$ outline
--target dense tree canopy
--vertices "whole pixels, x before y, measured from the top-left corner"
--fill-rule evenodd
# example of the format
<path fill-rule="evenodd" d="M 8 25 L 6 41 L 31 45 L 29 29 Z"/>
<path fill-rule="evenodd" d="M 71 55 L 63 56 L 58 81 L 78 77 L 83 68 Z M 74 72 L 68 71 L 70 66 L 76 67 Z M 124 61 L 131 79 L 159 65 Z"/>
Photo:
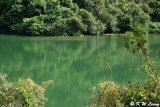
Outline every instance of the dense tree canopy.
<path fill-rule="evenodd" d="M 0 33 L 5 32 L 16 33 L 30 35 L 36 35 L 61 36 L 65 36 L 67 35 L 72 36 L 84 34 L 87 35 L 97 35 L 107 33 L 111 33 L 118 32 L 123 33 L 130 29 L 131 24 L 136 21 L 143 24 L 150 29 L 150 33 L 160 33 L 160 0 L 0 0 Z"/>

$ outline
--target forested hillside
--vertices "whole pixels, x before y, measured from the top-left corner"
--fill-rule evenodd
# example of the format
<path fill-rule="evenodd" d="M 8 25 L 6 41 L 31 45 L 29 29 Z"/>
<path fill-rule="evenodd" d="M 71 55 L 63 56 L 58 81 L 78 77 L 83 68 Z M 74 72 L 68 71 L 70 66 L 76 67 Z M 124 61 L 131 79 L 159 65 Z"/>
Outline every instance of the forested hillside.
<path fill-rule="evenodd" d="M 97 35 L 102 34 L 120 32 L 118 33 L 123 33 L 129 30 L 131 24 L 136 21 L 145 25 L 149 29 L 150 33 L 160 33 L 160 0 L 0 0 L 0 33 L 6 33 L 30 35 L 63 36 L 67 36 L 90 35 Z"/>

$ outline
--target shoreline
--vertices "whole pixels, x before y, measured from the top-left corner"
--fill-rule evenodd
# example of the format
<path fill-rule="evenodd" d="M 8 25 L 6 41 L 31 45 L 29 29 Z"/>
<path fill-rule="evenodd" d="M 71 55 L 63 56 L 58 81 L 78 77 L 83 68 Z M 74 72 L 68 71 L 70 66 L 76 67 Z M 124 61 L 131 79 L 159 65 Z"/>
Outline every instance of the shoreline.
<path fill-rule="evenodd" d="M 4 34 L 0 34 L 0 36 L 6 36 L 4 35 L 8 36 L 12 36 L 23 37 L 27 37 L 40 38 L 84 38 L 97 37 L 112 37 L 116 35 L 117 34 L 109 34 L 95 35 L 86 35 L 72 36 L 37 36 L 27 35 L 13 34 L 8 34 L 2 33 Z M 124 35 L 127 35 L 123 33 L 119 35 L 126 36 Z M 155 33 L 156 35 L 160 35 L 159 33 L 157 33 L 159 34 Z M 151 32 L 151 34 L 152 34 L 152 33 Z"/>

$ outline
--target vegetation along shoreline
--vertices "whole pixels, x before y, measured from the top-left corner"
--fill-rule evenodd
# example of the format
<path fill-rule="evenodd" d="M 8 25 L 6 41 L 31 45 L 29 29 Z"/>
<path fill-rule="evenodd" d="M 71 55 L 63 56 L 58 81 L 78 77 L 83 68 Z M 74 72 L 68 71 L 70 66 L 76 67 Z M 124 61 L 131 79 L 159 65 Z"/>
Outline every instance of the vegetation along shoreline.
<path fill-rule="evenodd" d="M 136 21 L 142 24 L 147 28 L 148 28 L 150 33 L 160 33 L 160 12 L 159 14 L 160 0 L 80 0 L 82 1 L 76 0 L 6 0 L 0 0 L 0 33 L 4 33 L 24 35 L 41 36 L 69 36 L 92 35 L 101 35 L 109 33 L 124 33 L 129 30 L 131 25 Z"/>

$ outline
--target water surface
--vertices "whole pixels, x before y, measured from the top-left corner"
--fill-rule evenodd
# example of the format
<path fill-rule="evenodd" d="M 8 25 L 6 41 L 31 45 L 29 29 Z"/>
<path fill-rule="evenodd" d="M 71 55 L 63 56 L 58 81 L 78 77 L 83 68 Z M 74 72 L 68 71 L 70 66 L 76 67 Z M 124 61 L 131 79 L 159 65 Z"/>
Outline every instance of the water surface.
<path fill-rule="evenodd" d="M 19 77 L 29 77 L 39 84 L 43 81 L 50 80 L 54 80 L 54 87 L 49 86 L 45 94 L 49 101 L 46 103 L 46 107 L 83 107 L 87 106 L 81 101 L 82 96 L 87 96 L 91 94 L 90 88 L 99 83 L 105 81 L 114 81 L 118 84 L 125 83 L 130 80 L 131 81 L 140 81 L 144 79 L 144 72 L 139 69 L 141 64 L 140 60 L 136 57 L 126 52 L 122 45 L 117 38 L 113 37 L 90 37 L 66 38 L 58 37 L 54 38 L 46 37 L 25 37 L 13 35 L 0 35 L 0 73 L 8 73 L 8 79 L 11 81 L 15 81 Z M 160 58 L 160 35 L 151 35 L 148 39 L 149 54 L 157 63 Z"/>

